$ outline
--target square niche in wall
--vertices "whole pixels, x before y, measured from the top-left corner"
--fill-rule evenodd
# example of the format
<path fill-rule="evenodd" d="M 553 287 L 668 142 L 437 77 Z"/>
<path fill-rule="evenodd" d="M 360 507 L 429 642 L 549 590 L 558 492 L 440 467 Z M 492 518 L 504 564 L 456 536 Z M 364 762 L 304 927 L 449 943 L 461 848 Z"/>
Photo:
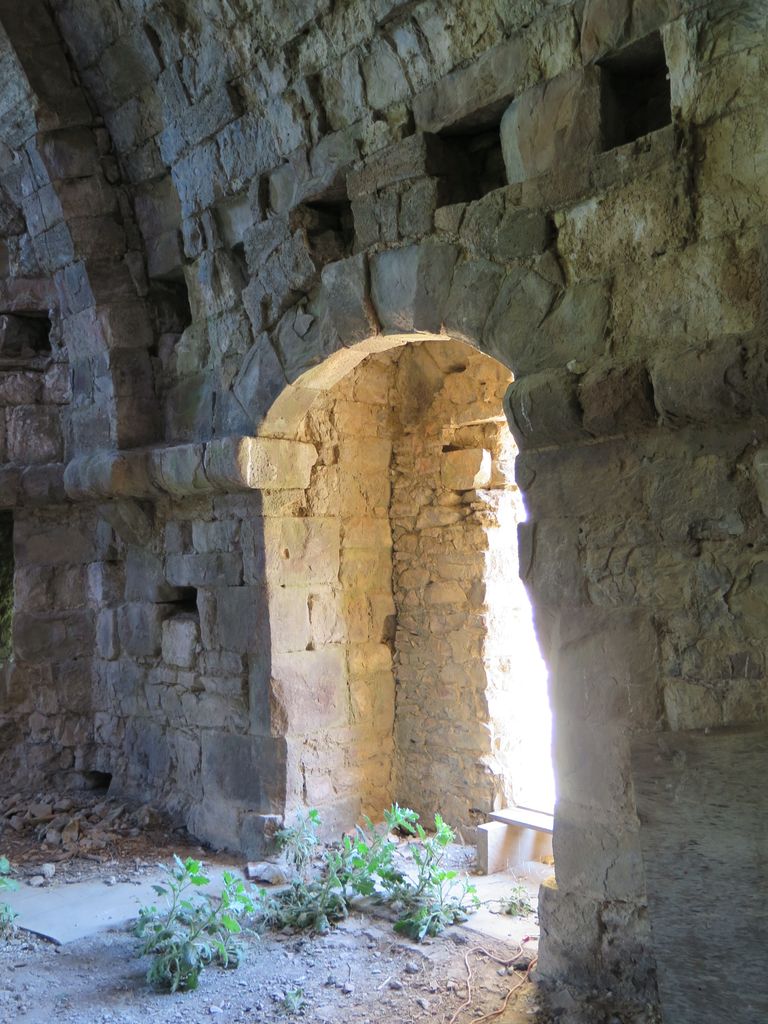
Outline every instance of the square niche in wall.
<path fill-rule="evenodd" d="M 671 90 L 665 52 L 660 33 L 656 32 L 601 60 L 601 94 L 602 150 L 607 151 L 636 140 L 671 123 Z"/>
<path fill-rule="evenodd" d="M 439 133 L 454 172 L 446 178 L 451 183 L 443 204 L 478 200 L 490 192 L 507 185 L 507 181 L 501 144 L 500 125 L 503 109 L 492 109 L 476 117 L 445 129 Z"/>

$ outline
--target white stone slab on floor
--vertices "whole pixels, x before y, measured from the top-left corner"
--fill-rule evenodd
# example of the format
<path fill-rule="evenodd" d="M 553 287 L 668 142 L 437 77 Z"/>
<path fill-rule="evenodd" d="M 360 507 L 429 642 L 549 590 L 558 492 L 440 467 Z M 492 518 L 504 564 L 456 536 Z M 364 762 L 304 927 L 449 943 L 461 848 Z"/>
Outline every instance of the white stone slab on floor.
<path fill-rule="evenodd" d="M 23 884 L 17 891 L 4 894 L 3 898 L 19 916 L 15 922 L 18 927 L 62 945 L 92 936 L 104 931 L 126 928 L 137 917 L 140 906 L 160 901 L 151 886 L 165 882 L 163 877 L 159 872 L 138 883 L 118 882 L 109 886 L 102 880 L 96 880 L 34 888 Z M 206 891 L 215 894 L 221 891 L 221 870 L 218 866 L 210 872 L 212 883 Z"/>

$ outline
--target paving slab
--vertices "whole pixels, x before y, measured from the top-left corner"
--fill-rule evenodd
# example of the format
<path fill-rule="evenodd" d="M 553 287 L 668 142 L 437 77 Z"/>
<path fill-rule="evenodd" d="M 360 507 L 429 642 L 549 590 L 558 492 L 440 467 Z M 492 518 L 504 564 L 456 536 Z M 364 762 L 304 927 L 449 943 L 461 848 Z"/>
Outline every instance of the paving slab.
<path fill-rule="evenodd" d="M 68 884 L 57 884 L 35 888 L 24 884 L 16 891 L 4 894 L 3 898 L 18 915 L 17 926 L 61 945 L 77 941 L 101 932 L 125 928 L 137 917 L 140 907 L 160 900 L 151 886 L 164 883 L 165 877 L 159 871 L 138 883 L 122 882 L 108 885 L 102 880 L 93 880 Z M 212 884 L 204 891 L 211 894 L 220 894 L 223 883 L 222 876 L 224 869 L 236 872 L 235 868 L 222 868 L 217 865 L 215 869 L 206 869 Z"/>

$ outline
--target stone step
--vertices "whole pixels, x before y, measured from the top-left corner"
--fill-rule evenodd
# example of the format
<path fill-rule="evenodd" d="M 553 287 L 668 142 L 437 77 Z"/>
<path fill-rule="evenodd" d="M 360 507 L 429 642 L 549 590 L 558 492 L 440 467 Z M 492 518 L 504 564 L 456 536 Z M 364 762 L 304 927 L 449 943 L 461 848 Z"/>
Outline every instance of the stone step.
<path fill-rule="evenodd" d="M 524 808 L 513 806 L 492 812 L 489 816 L 490 820 L 508 825 L 524 827 L 551 834 L 553 830 L 553 815 Z"/>

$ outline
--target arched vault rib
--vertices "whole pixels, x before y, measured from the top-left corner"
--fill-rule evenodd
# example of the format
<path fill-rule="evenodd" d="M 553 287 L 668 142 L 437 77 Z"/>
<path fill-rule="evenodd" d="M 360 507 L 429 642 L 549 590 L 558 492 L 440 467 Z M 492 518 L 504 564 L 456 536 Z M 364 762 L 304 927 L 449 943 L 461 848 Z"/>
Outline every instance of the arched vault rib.
<path fill-rule="evenodd" d="M 23 211 L 41 269 L 54 279 L 63 336 L 78 383 L 71 413 L 71 447 L 75 452 L 147 444 L 158 437 L 158 420 L 149 350 L 153 342 L 153 329 L 142 294 L 143 258 L 129 247 L 117 191 L 104 175 L 100 142 L 85 95 L 74 80 L 59 33 L 42 0 L 29 0 L 20 18 L 18 4 L 9 0 L 0 0 L 1 50 L 0 71 L 9 87 L 5 108 L 0 114 L 3 178 L 23 196 Z"/>

